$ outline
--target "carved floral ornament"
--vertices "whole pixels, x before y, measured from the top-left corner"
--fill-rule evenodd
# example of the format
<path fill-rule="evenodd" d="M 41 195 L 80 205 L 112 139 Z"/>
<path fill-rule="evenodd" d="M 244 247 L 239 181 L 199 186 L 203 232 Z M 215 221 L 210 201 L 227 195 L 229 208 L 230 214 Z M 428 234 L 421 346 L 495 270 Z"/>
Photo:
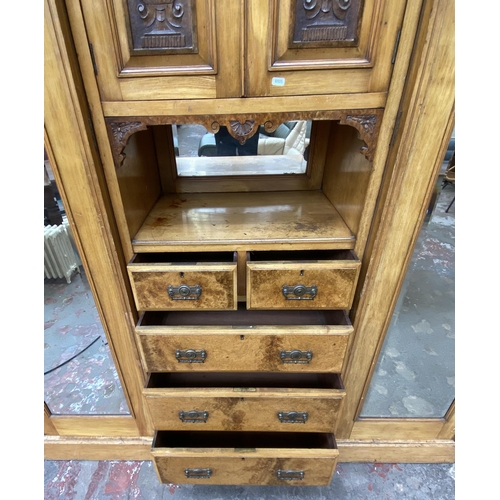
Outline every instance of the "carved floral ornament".
<path fill-rule="evenodd" d="M 130 118 L 130 120 L 108 118 L 107 122 L 116 168 L 121 166 L 125 158 L 124 150 L 130 136 L 136 132 L 147 129 L 149 126 L 182 123 L 203 124 L 211 133 L 217 133 L 222 125 L 227 127 L 229 134 L 243 145 L 251 137 L 257 132 L 261 124 L 268 133 L 275 131 L 280 124 L 286 121 L 305 120 L 325 120 L 329 119 L 337 121 L 342 125 L 353 126 L 358 132 L 359 138 L 367 144 L 361 149 L 361 153 L 369 160 L 373 160 L 381 120 L 382 110 L 369 110 L 369 112 L 358 110 L 356 112 L 336 111 L 330 111 L 303 113 L 264 114 L 239 116 L 215 116 L 211 115 L 173 117 L 160 116 L 138 117 Z"/>

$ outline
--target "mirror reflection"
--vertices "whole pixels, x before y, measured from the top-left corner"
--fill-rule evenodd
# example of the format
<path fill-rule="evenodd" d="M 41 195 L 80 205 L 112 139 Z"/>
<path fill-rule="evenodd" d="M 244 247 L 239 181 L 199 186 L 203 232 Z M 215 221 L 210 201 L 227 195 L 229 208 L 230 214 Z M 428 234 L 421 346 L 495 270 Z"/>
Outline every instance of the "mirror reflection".
<path fill-rule="evenodd" d="M 231 136 L 226 127 L 222 126 L 217 133 L 210 132 L 202 125 L 192 124 L 172 125 L 176 157 L 177 175 L 181 177 L 248 175 L 259 175 L 302 174 L 306 173 L 312 121 L 291 121 L 280 124 L 274 132 L 268 132 L 261 125 L 258 132 L 248 139 L 243 145 Z"/>
<path fill-rule="evenodd" d="M 121 383 L 111 353 L 87 276 L 78 252 L 73 234 L 49 160 L 45 152 L 44 161 L 44 400 L 53 415 L 91 415 L 130 414 Z"/>

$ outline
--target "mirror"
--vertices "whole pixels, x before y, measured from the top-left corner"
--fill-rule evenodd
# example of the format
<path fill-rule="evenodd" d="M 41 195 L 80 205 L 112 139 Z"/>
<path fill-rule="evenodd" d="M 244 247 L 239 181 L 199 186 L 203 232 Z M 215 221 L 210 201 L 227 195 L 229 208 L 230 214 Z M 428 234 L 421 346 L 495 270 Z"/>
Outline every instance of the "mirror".
<path fill-rule="evenodd" d="M 297 174 L 306 174 L 312 121 L 287 121 L 279 125 L 274 132 L 267 132 L 264 126 L 260 126 L 259 131 L 251 137 L 242 145 L 239 141 L 232 137 L 225 126 L 221 126 L 217 133 L 209 132 L 203 125 L 193 124 L 172 125 L 177 173 L 178 177 L 243 176 Z"/>
<path fill-rule="evenodd" d="M 73 230 L 68 219 L 50 163 L 45 152 L 44 163 L 44 379 L 44 400 L 53 415 L 129 415 L 130 413 L 121 383 L 112 356 L 87 276 L 75 243 Z"/>

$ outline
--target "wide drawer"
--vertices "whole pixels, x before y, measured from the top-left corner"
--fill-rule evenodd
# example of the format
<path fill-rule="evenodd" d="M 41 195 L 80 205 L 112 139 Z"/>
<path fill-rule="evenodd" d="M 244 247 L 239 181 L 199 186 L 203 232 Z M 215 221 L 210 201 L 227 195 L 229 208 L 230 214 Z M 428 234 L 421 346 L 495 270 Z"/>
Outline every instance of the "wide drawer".
<path fill-rule="evenodd" d="M 315 251 L 289 251 L 249 252 L 247 258 L 247 309 L 351 309 L 361 264 L 355 253 L 351 250 L 317 250 Z"/>
<path fill-rule="evenodd" d="M 183 484 L 256 485 L 294 486 L 329 485 L 334 473 L 338 457 L 338 451 L 334 435 L 327 433 L 304 433 L 240 432 L 212 432 L 158 431 L 155 435 L 151 452 L 159 480 L 163 483 Z"/>
<path fill-rule="evenodd" d="M 136 305 L 138 311 L 171 310 L 234 310 L 237 306 L 237 289 L 236 282 L 237 258 L 235 252 L 199 252 L 197 253 L 153 253 L 136 254 L 127 266 Z"/>
<path fill-rule="evenodd" d="M 154 373 L 150 374 L 144 393 L 155 429 L 162 430 L 201 430 L 303 432 L 335 432 L 338 417 L 345 394 L 343 384 L 338 374 L 318 374 L 312 373 L 296 374 L 274 373 L 183 373 Z"/>
<path fill-rule="evenodd" d="M 244 304 L 240 304 L 237 311 L 201 311 L 194 314 L 189 312 L 146 312 L 142 314 L 136 327 L 142 350 L 147 372 L 180 371 L 228 371 L 341 372 L 349 336 L 353 329 L 345 311 L 268 311 L 246 310 Z"/>

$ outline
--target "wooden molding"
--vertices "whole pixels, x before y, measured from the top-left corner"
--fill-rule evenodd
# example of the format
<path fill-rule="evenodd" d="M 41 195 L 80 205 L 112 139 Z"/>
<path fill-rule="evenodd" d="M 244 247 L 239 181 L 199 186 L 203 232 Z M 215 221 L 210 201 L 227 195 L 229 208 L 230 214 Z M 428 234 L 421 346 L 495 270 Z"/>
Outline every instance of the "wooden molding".
<path fill-rule="evenodd" d="M 439 439 L 455 439 L 455 402 L 454 400 L 448 411 L 445 417 L 445 422 L 440 432 L 437 437 Z"/>
<path fill-rule="evenodd" d="M 44 403 L 44 434 L 47 435 L 57 435 L 58 433 L 55 427 L 51 418 L 51 413 L 49 408 L 45 402 Z"/>
<path fill-rule="evenodd" d="M 452 441 L 437 441 L 433 440 L 415 441 L 379 441 L 369 440 L 365 441 L 361 440 L 337 440 L 339 452 L 339 463 L 346 462 L 367 462 L 390 463 L 455 463 L 455 443 Z"/>
<path fill-rule="evenodd" d="M 150 451 L 152 442 L 152 438 L 114 438 L 104 437 L 100 438 L 62 437 L 45 436 L 44 443 L 44 459 L 49 460 L 151 460 L 151 456 Z"/>
<path fill-rule="evenodd" d="M 361 148 L 361 152 L 367 159 L 372 160 L 375 154 L 378 136 L 382 120 L 383 109 L 353 109 L 347 110 L 306 111 L 283 113 L 259 113 L 212 115 L 165 115 L 126 117 L 106 117 L 109 138 L 112 148 L 116 168 L 120 167 L 123 163 L 125 156 L 123 152 L 130 137 L 135 132 L 146 129 L 148 126 L 174 124 L 202 124 L 208 130 L 214 133 L 218 132 L 221 126 L 225 126 L 232 137 L 243 144 L 256 133 L 261 125 L 269 133 L 275 131 L 280 124 L 287 121 L 302 120 L 333 120 L 338 121 L 342 124 L 354 127 L 358 132 L 360 139 L 364 141 L 365 146 Z"/>
<path fill-rule="evenodd" d="M 413 463 L 455 463 L 455 443 L 451 441 L 384 441 L 362 440 L 337 440 L 339 452 L 339 463 L 346 462 Z M 151 460 L 151 438 L 71 438 L 46 436 L 44 440 L 44 460 Z"/>
<path fill-rule="evenodd" d="M 59 436 L 82 436 L 93 437 L 102 436 L 113 437 L 117 436 L 124 437 L 136 437 L 140 435 L 135 420 L 132 416 L 128 415 L 119 416 L 115 415 L 52 415 L 50 421 Z"/>
<path fill-rule="evenodd" d="M 422 440 L 447 439 L 439 436 L 444 424 L 445 420 L 441 418 L 431 419 L 393 418 L 364 418 L 356 421 L 351 432 L 350 439 L 359 440 L 369 440 L 374 438 L 378 440 L 400 440 L 409 441 L 413 439 L 417 441 Z"/>

